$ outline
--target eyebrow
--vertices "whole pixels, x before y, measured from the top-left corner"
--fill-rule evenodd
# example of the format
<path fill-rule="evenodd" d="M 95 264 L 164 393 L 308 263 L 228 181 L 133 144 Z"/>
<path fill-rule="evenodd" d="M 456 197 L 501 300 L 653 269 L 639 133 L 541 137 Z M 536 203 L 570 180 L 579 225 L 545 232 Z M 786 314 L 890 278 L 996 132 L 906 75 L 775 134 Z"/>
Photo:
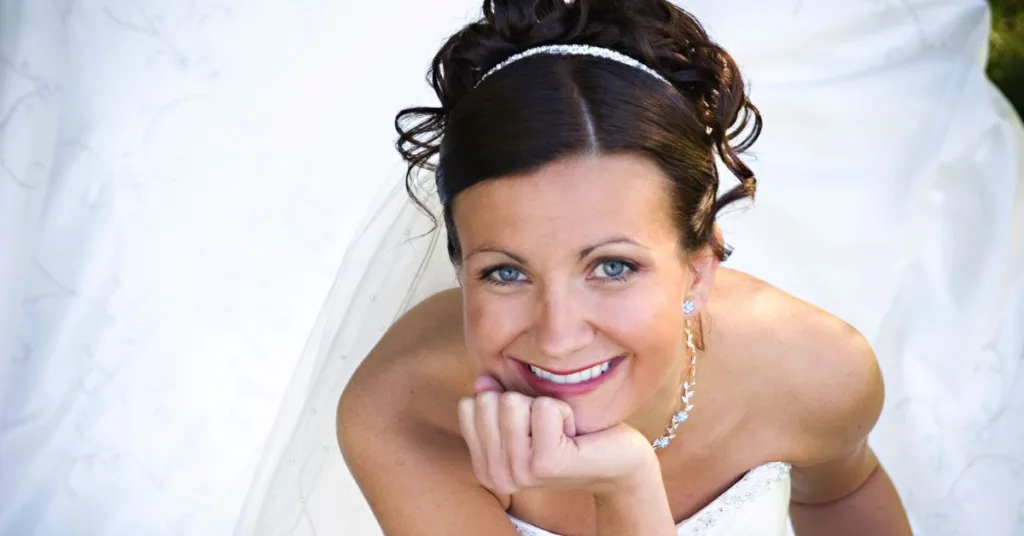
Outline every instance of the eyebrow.
<path fill-rule="evenodd" d="M 480 253 L 488 252 L 497 253 L 510 257 L 518 263 L 524 266 L 528 266 L 529 263 L 521 257 L 503 249 L 490 246 L 482 246 L 477 248 L 468 254 L 466 258 L 468 258 Z"/>
<path fill-rule="evenodd" d="M 597 249 L 608 245 L 617 244 L 627 244 L 639 247 L 645 249 L 649 249 L 649 248 L 627 237 L 614 237 L 596 243 L 581 250 L 579 257 L 580 261 Z"/>
<path fill-rule="evenodd" d="M 582 249 L 579 254 L 579 259 L 582 260 L 591 254 L 596 250 L 602 247 L 614 244 L 627 244 L 639 247 L 645 249 L 650 249 L 636 241 L 626 237 L 613 237 L 588 246 Z M 467 255 L 467 258 L 476 254 L 485 252 L 498 253 L 507 256 L 524 266 L 528 266 L 530 264 L 523 258 L 506 250 L 497 247 L 485 245 L 475 249 Z"/>

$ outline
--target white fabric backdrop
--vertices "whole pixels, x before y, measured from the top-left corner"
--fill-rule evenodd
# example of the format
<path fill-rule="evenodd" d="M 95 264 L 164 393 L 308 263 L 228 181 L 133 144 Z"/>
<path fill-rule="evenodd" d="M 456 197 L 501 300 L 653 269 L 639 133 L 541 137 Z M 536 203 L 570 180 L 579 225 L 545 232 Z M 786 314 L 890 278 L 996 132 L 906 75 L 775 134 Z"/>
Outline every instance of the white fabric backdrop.
<path fill-rule="evenodd" d="M 348 243 L 377 189 L 397 177 L 390 119 L 400 106 L 431 101 L 421 75 L 440 40 L 478 7 L 476 1 L 189 0 L 0 0 L 0 350 L 11 356 L 0 361 L 0 534 L 275 534 L 338 526 L 358 535 L 369 529 L 365 508 L 340 469 L 330 434 L 330 404 L 341 385 L 304 345 Z M 795 0 L 790 3 L 688 1 L 746 70 L 767 125 L 753 163 L 761 184 L 757 207 L 727 220 L 726 231 L 738 251 L 730 262 L 837 313 L 868 333 L 882 360 L 890 393 L 874 442 L 924 534 L 1023 534 L 1024 528 L 1024 284 L 1022 163 L 1024 140 L 1018 120 L 982 76 L 988 11 L 980 0 Z M 338 478 L 300 478 L 309 445 L 321 445 Z"/>
<path fill-rule="evenodd" d="M 334 1 L 0 0 L 3 75 L 0 95 L 0 338 L 3 418 L 0 427 L 0 535 L 230 534 L 268 433 L 311 326 L 358 220 L 396 158 L 390 145 L 394 109 L 429 97 L 420 81 L 430 51 L 395 40 L 381 48 L 387 55 L 355 55 L 380 38 L 380 26 L 359 26 L 358 20 L 385 20 L 387 6 L 361 7 Z M 439 14 L 409 1 L 412 18 L 389 21 L 396 34 L 424 43 L 425 29 L 440 33 Z"/>

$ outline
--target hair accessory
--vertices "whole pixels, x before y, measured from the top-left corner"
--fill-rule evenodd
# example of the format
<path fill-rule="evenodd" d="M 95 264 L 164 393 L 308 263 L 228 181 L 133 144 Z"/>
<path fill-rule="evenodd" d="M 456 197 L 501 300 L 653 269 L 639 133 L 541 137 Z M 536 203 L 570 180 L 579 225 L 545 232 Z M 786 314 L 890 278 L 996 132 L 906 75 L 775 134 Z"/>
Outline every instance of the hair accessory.
<path fill-rule="evenodd" d="M 671 86 L 671 82 L 651 68 L 635 59 L 612 49 L 590 45 L 580 44 L 553 44 L 534 47 L 522 51 L 511 56 L 493 67 L 484 74 L 476 84 L 477 87 L 486 79 L 507 66 L 522 59 L 539 55 L 578 56 L 584 56 L 607 59 L 642 71 Z M 442 204 L 447 203 L 449 196 L 444 186 L 442 177 L 435 175 L 434 179 L 438 195 Z"/>
<path fill-rule="evenodd" d="M 586 56 L 606 59 L 641 70 L 667 84 L 671 84 L 667 79 L 648 66 L 633 58 L 611 49 L 591 45 L 579 44 L 554 44 L 540 46 L 528 49 L 513 55 L 492 68 L 483 75 L 477 85 L 481 83 L 490 76 L 518 60 L 538 55 Z"/>

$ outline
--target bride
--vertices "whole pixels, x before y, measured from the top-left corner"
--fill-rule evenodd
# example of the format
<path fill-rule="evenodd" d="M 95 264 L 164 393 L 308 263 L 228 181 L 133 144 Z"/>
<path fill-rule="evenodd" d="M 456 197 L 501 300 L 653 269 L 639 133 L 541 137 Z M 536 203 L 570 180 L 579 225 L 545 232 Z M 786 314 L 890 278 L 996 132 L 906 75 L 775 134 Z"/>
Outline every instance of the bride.
<path fill-rule="evenodd" d="M 756 178 L 739 156 L 757 138 L 762 118 L 746 95 L 738 66 L 692 16 L 664 0 L 547 2 L 487 0 L 483 18 L 452 35 L 434 58 L 431 81 L 441 106 L 404 109 L 397 117 L 400 151 L 409 163 L 408 192 L 424 210 L 439 206 L 458 287 L 428 297 L 397 320 L 361 364 L 346 387 L 338 409 L 338 438 L 346 462 L 386 534 L 678 534 L 714 526 L 728 534 L 783 534 L 788 513 L 798 534 L 910 534 L 900 498 L 866 441 L 883 405 L 882 379 L 873 352 L 861 334 L 841 320 L 744 273 L 718 267 L 730 251 L 717 231 L 716 217 L 726 206 L 754 195 Z M 720 195 L 716 156 L 740 183 Z M 418 169 L 435 171 L 436 200 L 416 179 Z"/>
<path fill-rule="evenodd" d="M 409 435 L 363 437 L 363 463 L 377 463 L 417 436 L 452 468 L 462 464 L 462 488 L 487 500 L 496 524 L 474 528 L 474 533 L 509 532 L 505 515 L 524 533 L 587 531 L 596 511 L 584 492 L 540 488 L 512 494 L 488 491 L 472 468 L 473 457 L 458 425 L 458 400 L 496 390 L 542 395 L 529 371 L 503 370 L 499 359 L 510 356 L 557 373 L 629 352 L 636 369 L 611 370 L 601 389 L 623 394 L 599 409 L 567 398 L 579 439 L 615 418 L 652 441 L 665 433 L 696 355 L 688 419 L 656 454 L 672 522 L 688 518 L 678 533 L 744 534 L 777 533 L 789 501 L 806 502 L 807 452 L 742 433 L 781 434 L 785 425 L 808 424 L 854 400 L 856 379 L 827 367 L 864 343 L 837 320 L 744 275 L 716 266 L 726 252 L 715 228 L 683 246 L 674 292 L 659 294 L 665 313 L 649 324 L 673 332 L 634 331 L 655 302 L 637 295 L 670 265 L 646 267 L 566 258 L 587 236 L 617 224 L 616 236 L 626 234 L 621 212 L 638 217 L 629 225 L 659 225 L 652 210 L 637 210 L 647 190 L 626 188 L 673 164 L 632 159 L 606 150 L 592 158 L 552 158 L 528 170 L 456 192 L 458 174 L 441 180 L 441 193 L 453 201 L 449 221 L 430 173 L 414 174 L 408 186 L 395 174 L 371 206 L 359 238 L 350 245 L 290 385 L 234 534 L 379 534 L 380 526 L 338 451 L 338 432 L 428 419 Z M 897 486 L 917 534 L 1016 534 L 1024 500 L 1021 420 L 1024 295 L 1021 240 L 1024 130 L 1012 109 L 983 76 L 989 11 L 983 1 L 724 3 L 698 0 L 686 3 L 740 62 L 767 125 L 754 154 L 746 153 L 762 184 L 753 211 L 718 210 L 713 217 L 737 250 L 727 263 L 844 318 L 870 341 L 885 376 L 885 408 L 869 440 Z M 451 120 L 455 94 L 469 103 L 496 89 L 525 86 L 507 98 L 530 98 L 533 78 L 564 63 L 580 88 L 583 72 L 675 99 L 697 90 L 686 71 L 662 53 L 666 42 L 635 53 L 642 41 L 614 49 L 642 63 L 627 66 L 608 56 L 538 54 L 508 64 L 475 88 L 478 78 L 518 52 L 539 48 L 543 28 L 521 26 L 498 10 L 506 32 L 489 25 L 471 27 L 462 51 L 491 53 L 489 57 L 459 56 L 439 80 L 449 99 L 420 119 Z M 417 521 L 416 533 L 441 531 L 464 515 L 412 510 L 448 480 L 413 479 L 422 464 L 404 457 L 386 471 L 359 477 L 371 500 L 397 488 L 395 502 L 383 503 Z M 457 272 L 444 245 L 450 227 L 463 253 L 485 234 L 530 265 L 501 257 L 491 280 L 511 279 L 512 286 L 492 286 L 464 261 Z M 539 135 L 508 130 L 476 165 L 498 164 L 494 155 L 521 156 L 517 142 L 564 141 L 556 133 L 574 125 L 546 112 Z M 813 348 L 813 359 L 797 349 L 768 357 L 814 318 L 835 328 L 832 344 L 813 340 L 828 330 L 806 329 L 797 341 Z M 396 395 L 337 421 L 334 409 L 347 385 L 346 404 L 375 389 Z M 748 175 L 737 157 L 719 162 L 721 194 Z M 611 86 L 603 83 L 589 110 L 650 108 L 650 99 L 610 106 Z M 564 292 L 562 324 L 543 323 L 542 295 Z M 552 333 L 587 346 L 562 367 Z M 596 135 L 638 136 L 672 119 L 656 110 L 658 117 L 639 131 L 609 132 L 595 121 Z M 485 143 L 497 128 L 481 115 L 467 142 Z M 768 322 L 742 322 L 751 317 L 788 303 L 794 308 Z M 652 28 L 634 24 L 628 32 L 605 32 L 596 46 Z M 596 167 L 584 187 L 558 198 L 578 175 Z M 617 245 L 593 255 L 629 259 L 636 254 Z M 690 144 L 698 148 L 702 132 L 673 130 Z M 477 310 L 460 332 L 463 298 Z M 735 348 L 769 332 L 772 338 L 746 352 Z M 614 195 L 614 206 L 595 215 L 600 195 Z M 670 232 L 706 226 L 676 218 Z M 829 436 L 843 431 L 817 428 L 800 441 Z M 703 303 L 688 296 L 693 288 L 713 288 Z M 542 212 L 546 201 L 577 209 Z M 663 384 L 673 392 L 642 392 L 643 386 Z M 440 122 L 412 135 L 427 141 Z M 346 454 L 358 475 L 356 455 L 350 442 Z M 789 510 L 799 530 L 801 505 Z M 694 353 L 686 343 L 686 327 L 694 334 Z M 508 114 L 497 104 L 479 113 Z M 695 302 L 691 316 L 681 310 L 687 299 Z M 630 294 L 626 305 L 602 306 Z M 649 378 L 657 370 L 666 370 L 664 382 Z M 552 99 L 580 100 L 555 90 Z M 695 181 L 697 167 L 681 163 Z M 736 296 L 759 296 L 737 306 Z M 627 274 L 625 283 L 602 280 Z M 681 480 L 691 496 L 678 496 Z M 566 115 L 580 106 L 554 108 Z"/>

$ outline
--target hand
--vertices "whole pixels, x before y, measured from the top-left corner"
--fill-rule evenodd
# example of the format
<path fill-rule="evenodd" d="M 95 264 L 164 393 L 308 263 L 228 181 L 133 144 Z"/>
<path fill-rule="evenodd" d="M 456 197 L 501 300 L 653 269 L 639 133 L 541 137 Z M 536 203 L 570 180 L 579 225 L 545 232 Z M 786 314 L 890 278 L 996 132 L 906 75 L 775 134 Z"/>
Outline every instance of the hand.
<path fill-rule="evenodd" d="M 646 437 L 624 423 L 595 433 L 577 436 L 571 407 L 563 401 L 546 397 L 532 398 L 517 392 L 508 392 L 492 377 L 480 377 L 474 384 L 475 396 L 463 398 L 459 404 L 460 429 L 469 448 L 476 476 L 485 487 L 500 494 L 512 494 L 528 488 L 582 489 L 598 494 L 611 493 L 633 485 L 638 475 L 650 475 L 652 469 L 657 470 L 658 461 Z"/>

